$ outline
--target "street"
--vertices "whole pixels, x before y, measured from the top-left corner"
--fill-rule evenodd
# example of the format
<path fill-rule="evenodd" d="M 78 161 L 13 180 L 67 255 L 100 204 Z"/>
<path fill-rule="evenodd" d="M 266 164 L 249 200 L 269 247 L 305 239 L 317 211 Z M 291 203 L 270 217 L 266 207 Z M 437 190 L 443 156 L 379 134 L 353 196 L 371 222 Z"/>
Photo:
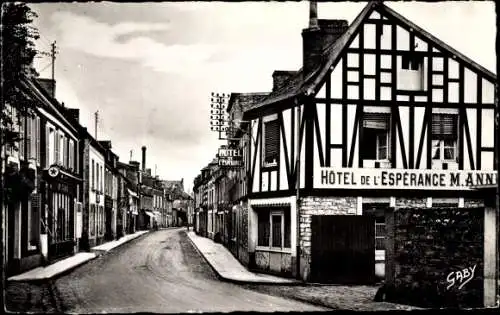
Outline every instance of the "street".
<path fill-rule="evenodd" d="M 17 283 L 9 283 L 7 289 L 7 309 L 11 311 L 32 312 L 55 312 L 88 313 L 117 312 L 121 313 L 144 312 L 176 313 L 181 312 L 280 311 L 303 311 L 326 310 L 315 306 L 253 291 L 234 284 L 219 281 L 211 268 L 199 254 L 190 242 L 183 229 L 171 229 L 152 232 L 102 256 L 49 283 L 39 284 Z"/>

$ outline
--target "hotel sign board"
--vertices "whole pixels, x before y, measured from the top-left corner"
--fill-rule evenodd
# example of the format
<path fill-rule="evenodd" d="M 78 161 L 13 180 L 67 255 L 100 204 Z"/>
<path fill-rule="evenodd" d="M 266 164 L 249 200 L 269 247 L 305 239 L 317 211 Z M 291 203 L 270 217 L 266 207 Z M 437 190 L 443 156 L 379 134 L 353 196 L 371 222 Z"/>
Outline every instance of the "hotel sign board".
<path fill-rule="evenodd" d="M 225 146 L 222 146 L 218 151 L 218 162 L 219 166 L 228 167 L 241 167 L 242 165 L 242 150 L 238 148 L 229 148 Z"/>
<path fill-rule="evenodd" d="M 468 190 L 485 185 L 497 185 L 497 172 L 493 170 L 488 171 L 470 170 L 448 170 L 406 169 L 364 168 L 343 168 L 322 167 L 315 168 L 314 185 L 316 188 L 327 189 L 397 189 L 420 190 Z"/>

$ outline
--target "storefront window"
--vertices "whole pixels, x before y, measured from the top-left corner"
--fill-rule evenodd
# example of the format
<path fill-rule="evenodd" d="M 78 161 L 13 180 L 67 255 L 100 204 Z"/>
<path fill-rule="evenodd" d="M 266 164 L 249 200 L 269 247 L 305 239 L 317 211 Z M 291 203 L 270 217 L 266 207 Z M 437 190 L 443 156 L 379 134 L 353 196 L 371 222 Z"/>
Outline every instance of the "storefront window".
<path fill-rule="evenodd" d="M 290 240 L 291 234 L 290 208 L 271 208 L 269 209 L 258 209 L 258 246 L 273 248 L 290 248 L 291 244 Z"/>

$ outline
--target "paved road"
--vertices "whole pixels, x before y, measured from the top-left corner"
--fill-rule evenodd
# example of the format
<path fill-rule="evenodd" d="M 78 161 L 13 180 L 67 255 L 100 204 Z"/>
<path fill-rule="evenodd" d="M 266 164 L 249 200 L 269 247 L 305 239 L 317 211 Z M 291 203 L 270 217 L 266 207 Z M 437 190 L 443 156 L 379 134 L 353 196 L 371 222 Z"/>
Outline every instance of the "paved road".
<path fill-rule="evenodd" d="M 86 264 L 50 284 L 37 285 L 20 283 L 10 283 L 8 289 L 8 308 L 21 311 L 94 313 L 111 312 L 127 313 L 140 312 L 159 312 L 163 313 L 180 312 L 277 311 L 313 311 L 322 309 L 311 305 L 246 289 L 241 286 L 219 281 L 211 269 L 189 241 L 183 229 L 173 229 L 152 232 Z"/>

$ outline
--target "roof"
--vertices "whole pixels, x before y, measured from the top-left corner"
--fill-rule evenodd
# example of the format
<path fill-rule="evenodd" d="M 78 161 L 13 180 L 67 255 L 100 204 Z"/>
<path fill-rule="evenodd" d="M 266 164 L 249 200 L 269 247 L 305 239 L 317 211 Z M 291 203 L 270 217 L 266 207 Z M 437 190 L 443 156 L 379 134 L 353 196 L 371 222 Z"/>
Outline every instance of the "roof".
<path fill-rule="evenodd" d="M 233 106 L 242 112 L 252 107 L 256 103 L 263 101 L 269 94 L 269 92 L 257 92 L 253 93 L 231 93 L 227 108 L 227 112 L 230 112 Z"/>
<path fill-rule="evenodd" d="M 337 39 L 333 45 L 323 52 L 323 62 L 319 64 L 304 78 L 303 69 L 301 69 L 284 84 L 282 88 L 270 93 L 268 97 L 261 102 L 252 106 L 244 113 L 247 117 L 250 113 L 276 103 L 288 100 L 294 97 L 313 95 L 318 92 L 325 80 L 328 74 L 338 63 L 344 51 L 349 45 L 358 33 L 360 27 L 374 10 L 383 15 L 395 20 L 397 23 L 415 31 L 423 38 L 434 43 L 449 54 L 462 60 L 467 63 L 469 67 L 484 74 L 484 76 L 492 81 L 496 80 L 496 75 L 429 33 L 382 3 L 382 1 L 370 1 L 353 21 L 344 34 Z"/>

